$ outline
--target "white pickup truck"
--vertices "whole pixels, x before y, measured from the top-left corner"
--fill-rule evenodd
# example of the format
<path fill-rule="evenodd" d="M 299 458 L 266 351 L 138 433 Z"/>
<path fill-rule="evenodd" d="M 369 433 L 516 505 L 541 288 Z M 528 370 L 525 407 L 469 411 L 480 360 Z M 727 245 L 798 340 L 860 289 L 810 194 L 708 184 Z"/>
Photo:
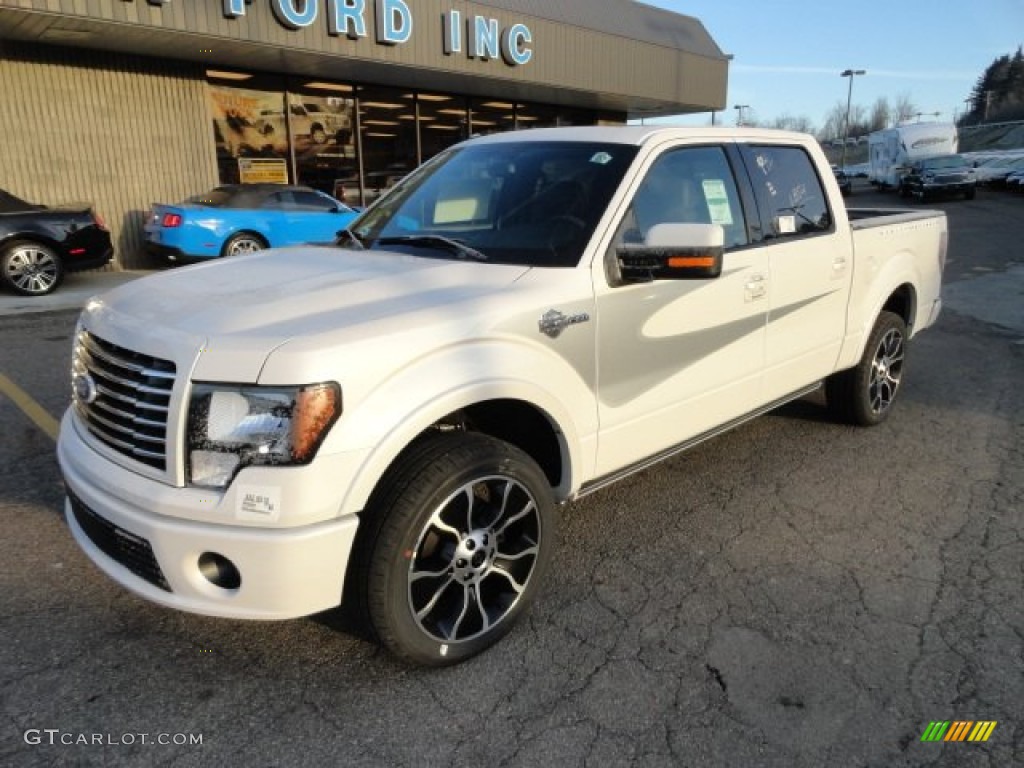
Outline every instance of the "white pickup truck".
<path fill-rule="evenodd" d="M 533 599 L 556 548 L 557 507 L 823 385 L 833 413 L 849 422 L 872 425 L 888 417 L 903 379 L 908 340 L 937 320 L 947 237 L 945 216 L 932 211 L 847 211 L 827 161 L 810 136 L 752 129 L 593 127 L 525 131 L 469 140 L 431 159 L 365 212 L 334 246 L 281 249 L 144 278 L 91 301 L 81 315 L 73 341 L 72 404 L 63 419 L 58 450 L 67 490 L 66 513 L 71 532 L 87 555 L 114 580 L 151 601 L 187 611 L 234 618 L 283 619 L 350 605 L 391 652 L 419 664 L 438 665 L 462 661 L 498 640 Z"/>

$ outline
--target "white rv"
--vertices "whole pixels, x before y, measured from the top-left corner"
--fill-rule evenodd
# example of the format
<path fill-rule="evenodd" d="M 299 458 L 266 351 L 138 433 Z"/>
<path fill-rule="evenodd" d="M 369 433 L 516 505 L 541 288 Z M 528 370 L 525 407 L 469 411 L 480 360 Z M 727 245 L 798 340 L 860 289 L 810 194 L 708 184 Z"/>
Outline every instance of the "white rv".
<path fill-rule="evenodd" d="M 953 154 L 958 151 L 958 138 L 956 126 L 951 123 L 928 122 L 907 124 L 869 134 L 869 178 L 872 183 L 884 188 L 899 188 L 904 168 L 914 161 L 930 157 Z"/>

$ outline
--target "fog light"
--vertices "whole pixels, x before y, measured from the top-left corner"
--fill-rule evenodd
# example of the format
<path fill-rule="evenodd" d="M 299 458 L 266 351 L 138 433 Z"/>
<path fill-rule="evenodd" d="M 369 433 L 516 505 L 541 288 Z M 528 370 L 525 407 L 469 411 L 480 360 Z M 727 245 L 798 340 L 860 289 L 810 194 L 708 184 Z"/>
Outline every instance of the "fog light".
<path fill-rule="evenodd" d="M 235 590 L 240 587 L 241 579 L 239 571 L 230 560 L 216 553 L 206 552 L 198 558 L 198 564 L 201 574 L 212 584 L 225 590 Z"/>

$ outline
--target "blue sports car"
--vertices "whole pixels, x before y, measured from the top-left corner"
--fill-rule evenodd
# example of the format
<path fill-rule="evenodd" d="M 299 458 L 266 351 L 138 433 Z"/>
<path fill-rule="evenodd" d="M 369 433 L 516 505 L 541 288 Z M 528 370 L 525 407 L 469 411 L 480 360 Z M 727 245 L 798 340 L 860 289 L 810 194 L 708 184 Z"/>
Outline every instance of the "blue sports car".
<path fill-rule="evenodd" d="M 172 261 L 189 261 L 245 254 L 267 248 L 307 243 L 329 243 L 334 241 L 338 231 L 347 228 L 357 215 L 355 210 L 328 195 L 307 187 L 272 184 L 240 184 L 218 186 L 206 194 L 193 197 L 178 205 L 154 204 L 144 228 L 147 252 Z"/>

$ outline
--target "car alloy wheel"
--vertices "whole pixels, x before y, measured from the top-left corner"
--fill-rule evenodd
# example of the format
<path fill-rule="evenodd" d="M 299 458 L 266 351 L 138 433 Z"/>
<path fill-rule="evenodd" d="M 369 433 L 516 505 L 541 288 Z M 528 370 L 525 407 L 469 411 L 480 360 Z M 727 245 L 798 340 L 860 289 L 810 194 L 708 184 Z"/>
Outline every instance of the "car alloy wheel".
<path fill-rule="evenodd" d="M 62 269 L 59 261 L 51 250 L 43 246 L 30 243 L 14 245 L 5 255 L 3 262 L 3 274 L 5 281 L 17 292 L 24 295 L 43 295 L 51 292 L 57 287 L 62 275 Z"/>
<path fill-rule="evenodd" d="M 461 487 L 436 508 L 421 532 L 409 562 L 408 579 L 409 607 L 421 631 L 435 640 L 445 643 L 459 643 L 476 639 L 504 620 L 517 604 L 532 576 L 540 549 L 543 531 L 536 501 L 526 487 L 511 477 L 495 475 L 477 478 Z"/>

